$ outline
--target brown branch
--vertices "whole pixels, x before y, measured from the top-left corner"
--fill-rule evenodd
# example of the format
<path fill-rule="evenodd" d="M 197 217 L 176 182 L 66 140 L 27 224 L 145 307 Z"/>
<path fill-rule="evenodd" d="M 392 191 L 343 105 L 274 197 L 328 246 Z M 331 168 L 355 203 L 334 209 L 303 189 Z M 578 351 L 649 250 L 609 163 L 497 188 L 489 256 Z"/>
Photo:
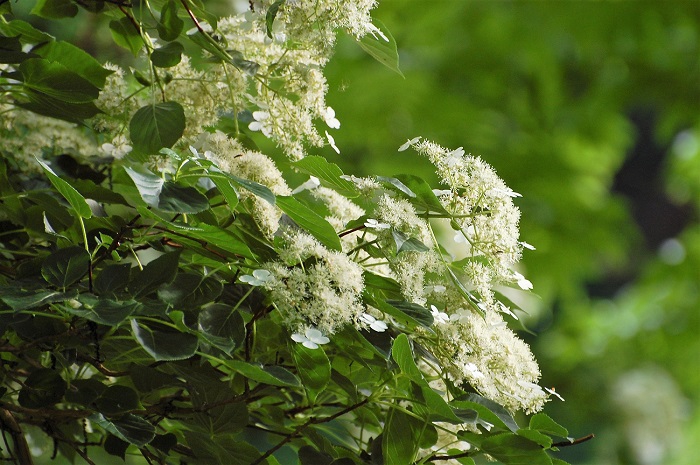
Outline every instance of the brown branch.
<path fill-rule="evenodd" d="M 4 405 L 0 407 L 0 428 L 10 433 L 14 442 L 15 454 L 21 465 L 33 465 L 33 460 L 25 437 L 19 424 L 10 410 L 5 408 Z"/>
<path fill-rule="evenodd" d="M 287 435 L 284 439 L 268 450 L 256 460 L 249 465 L 258 465 L 264 461 L 275 452 L 298 436 L 305 429 L 314 424 L 319 424 L 329 422 L 362 406 L 369 402 L 370 398 L 369 397 L 330 416 L 319 419 L 312 417 L 303 424 L 298 427 L 291 433 Z"/>
<path fill-rule="evenodd" d="M 576 439 L 572 441 L 566 441 L 558 442 L 551 445 L 554 447 L 567 447 L 577 445 L 592 439 L 596 436 L 594 434 L 590 434 L 583 437 Z"/>

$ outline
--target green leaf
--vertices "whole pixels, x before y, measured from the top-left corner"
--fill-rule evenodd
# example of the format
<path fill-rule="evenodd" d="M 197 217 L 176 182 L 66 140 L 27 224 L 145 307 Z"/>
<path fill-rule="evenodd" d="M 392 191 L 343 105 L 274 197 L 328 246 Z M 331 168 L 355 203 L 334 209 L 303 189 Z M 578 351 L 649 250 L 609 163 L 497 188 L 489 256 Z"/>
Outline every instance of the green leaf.
<path fill-rule="evenodd" d="M 107 387 L 106 385 L 94 378 L 88 379 L 80 379 L 71 381 L 71 386 L 66 392 L 65 397 L 68 402 L 77 403 L 86 406 L 91 405 L 101 394 Z"/>
<path fill-rule="evenodd" d="M 102 112 L 92 102 L 84 103 L 71 103 L 42 93 L 30 88 L 25 88 L 26 97 L 28 101 L 15 104 L 18 106 L 35 113 L 75 123 L 82 123 L 83 120 L 92 117 Z"/>
<path fill-rule="evenodd" d="M 130 264 L 114 264 L 106 267 L 98 274 L 93 283 L 93 287 L 96 292 L 101 295 L 113 295 L 123 290 L 129 281 L 131 266 Z"/>
<path fill-rule="evenodd" d="M 433 315 L 427 308 L 411 302 L 394 300 L 386 300 L 387 304 L 401 311 L 404 316 L 407 315 L 420 324 L 425 327 L 428 328 L 432 326 L 434 321 Z"/>
<path fill-rule="evenodd" d="M 300 344 L 293 344 L 292 355 L 300 377 L 309 397 L 309 402 L 314 403 L 317 397 L 327 386 L 331 377 L 331 369 L 330 362 L 322 347 L 318 347 L 315 349 L 310 349 Z"/>
<path fill-rule="evenodd" d="M 141 304 L 135 300 L 121 301 L 117 301 L 109 299 L 88 299 L 81 295 L 80 300 L 83 305 L 78 308 L 66 307 L 67 311 L 72 314 L 82 317 L 100 324 L 111 326 L 116 326 L 138 310 Z"/>
<path fill-rule="evenodd" d="M 141 197 L 147 205 L 154 207 L 158 207 L 161 192 L 165 183 L 164 179 L 141 167 L 137 170 L 131 167 L 125 166 L 124 169 L 134 183 Z"/>
<path fill-rule="evenodd" d="M 140 405 L 138 393 L 128 386 L 118 385 L 113 385 L 108 387 L 96 400 L 96 406 L 100 413 L 111 416 L 127 412 L 139 408 Z"/>
<path fill-rule="evenodd" d="M 98 88 L 104 88 L 106 77 L 114 72 L 102 67 L 98 61 L 82 49 L 64 41 L 51 41 L 36 47 L 31 51 L 51 62 L 56 62 L 85 79 Z"/>
<path fill-rule="evenodd" d="M 67 103 L 90 103 L 99 97 L 99 88 L 86 79 L 62 64 L 41 58 L 31 58 L 22 62 L 18 67 L 22 76 L 23 86 L 27 89 Z"/>
<path fill-rule="evenodd" d="M 164 4 L 161 13 L 160 20 L 156 27 L 160 38 L 166 41 L 172 41 L 176 39 L 182 31 L 185 22 L 177 16 L 178 5 L 174 0 L 170 0 Z"/>
<path fill-rule="evenodd" d="M 273 38 L 272 34 L 273 24 L 280 8 L 287 0 L 276 0 L 268 9 L 266 13 L 266 32 L 268 37 L 272 39 Z"/>
<path fill-rule="evenodd" d="M 339 238 L 333 227 L 321 216 L 292 197 L 277 196 L 277 204 L 281 210 L 287 214 L 290 218 L 302 228 L 309 232 L 313 236 L 322 244 L 332 250 L 342 251 L 341 243 Z"/>
<path fill-rule="evenodd" d="M 276 201 L 276 197 L 268 187 L 263 185 L 256 182 L 245 179 L 230 174 L 226 174 L 226 177 L 231 180 L 235 183 L 259 197 L 265 200 L 272 205 L 275 205 Z"/>
<path fill-rule="evenodd" d="M 444 208 L 428 183 L 418 176 L 405 174 L 400 175 L 396 175 L 395 179 L 399 181 L 415 195 L 415 197 L 411 196 L 410 202 L 420 211 L 449 215 L 448 211 Z"/>
<path fill-rule="evenodd" d="M 87 274 L 91 260 L 90 255 L 83 247 L 73 246 L 64 249 L 60 249 L 48 256 L 44 261 L 42 265 L 42 275 L 47 282 L 59 288 L 64 288 L 77 281 Z"/>
<path fill-rule="evenodd" d="M 249 465 L 252 463 L 258 463 L 261 465 L 271 465 L 270 458 L 259 462 L 257 461 L 261 456 L 260 452 L 252 445 L 242 441 L 237 441 L 235 436 L 228 434 L 213 436 L 199 432 L 194 432 L 186 431 L 184 434 L 188 445 L 193 451 L 197 458 L 197 464 L 206 465 Z"/>
<path fill-rule="evenodd" d="M 38 0 L 38 1 L 30 13 L 37 16 L 48 19 L 58 19 L 70 17 L 74 17 L 78 12 L 78 7 L 70 0 Z"/>
<path fill-rule="evenodd" d="M 231 211 L 237 206 L 239 201 L 238 196 L 235 189 L 232 184 L 231 180 L 223 177 L 215 176 L 209 176 L 209 178 L 214 184 L 224 198 L 228 206 Z M 274 200 L 274 194 L 273 197 Z"/>
<path fill-rule="evenodd" d="M 423 383 L 424 379 L 422 374 L 416 365 L 413 353 L 407 336 L 403 332 L 396 337 L 392 346 L 391 355 L 394 360 L 400 368 L 401 372 L 405 374 L 408 378 L 417 383 Z"/>
<path fill-rule="evenodd" d="M 160 194 L 157 208 L 166 212 L 173 213 L 193 214 L 201 212 L 209 208 L 209 200 L 195 188 L 190 186 L 182 186 L 170 181 L 168 181 L 163 184 Z"/>
<path fill-rule="evenodd" d="M 510 433 L 502 433 L 487 437 L 481 443 L 479 447 L 480 449 L 506 465 L 552 465 L 552 460 L 539 444 L 523 437 Z"/>
<path fill-rule="evenodd" d="M 224 304 L 217 303 L 213 303 L 203 307 L 199 314 L 198 321 L 199 329 L 203 332 L 202 337 L 209 343 L 229 354 L 242 343 L 245 337 L 245 323 L 240 313 L 232 307 Z"/>
<path fill-rule="evenodd" d="M 35 57 L 35 55 L 30 53 L 26 53 L 22 51 L 22 45 L 18 37 L 5 37 L 0 34 L 0 63 L 10 64 L 19 63 L 29 58 Z"/>
<path fill-rule="evenodd" d="M 164 254 L 149 263 L 141 270 L 134 272 L 128 287 L 128 291 L 135 297 L 143 296 L 156 289 L 159 285 L 171 282 L 175 277 L 178 269 L 180 252 L 177 251 Z"/>
<path fill-rule="evenodd" d="M 451 405 L 458 408 L 475 410 L 479 415 L 480 418 L 500 428 L 507 429 L 514 432 L 518 431 L 520 428 L 515 421 L 512 416 L 505 408 L 498 404 L 477 394 L 469 393 L 464 396 L 451 402 Z"/>
<path fill-rule="evenodd" d="M 392 408 L 389 412 L 388 416 L 382 437 L 382 455 L 384 460 L 383 465 L 404 465 L 413 463 L 416 453 L 419 447 L 419 439 L 426 423 L 396 408 Z"/>
<path fill-rule="evenodd" d="M 394 279 L 386 277 L 364 270 L 363 273 L 364 282 L 366 287 L 386 291 L 393 294 L 401 292 L 401 288 L 399 284 Z"/>
<path fill-rule="evenodd" d="M 128 17 L 124 17 L 118 20 L 112 20 L 109 24 L 109 28 L 113 39 L 116 44 L 130 51 L 136 57 L 144 45 L 144 43 L 139 30 L 134 25 Z"/>
<path fill-rule="evenodd" d="M 67 182 L 56 175 L 48 165 L 37 159 L 37 161 L 42 167 L 50 182 L 56 189 L 69 203 L 75 212 L 80 216 L 87 219 L 92 217 L 92 212 L 86 201 L 80 193 Z"/>
<path fill-rule="evenodd" d="M 399 68 L 399 57 L 397 47 L 395 40 L 385 25 L 375 18 L 372 22 L 381 30 L 388 40 L 387 42 L 381 37 L 375 37 L 371 34 L 367 34 L 358 41 L 359 46 L 379 62 L 391 70 L 404 77 Z"/>
<path fill-rule="evenodd" d="M 395 242 L 397 250 L 397 254 L 401 252 L 407 251 L 411 251 L 424 252 L 431 249 L 419 240 L 415 238 L 409 237 L 399 231 L 392 229 L 392 236 Z"/>
<path fill-rule="evenodd" d="M 182 56 L 181 56 L 184 51 L 184 47 L 178 42 L 171 42 L 152 51 L 150 58 L 153 64 L 158 67 L 165 68 L 173 67 L 181 62 Z"/>
<path fill-rule="evenodd" d="M 41 368 L 32 372 L 26 379 L 22 388 L 19 393 L 18 400 L 19 404 L 26 408 L 37 409 L 51 405 L 61 400 L 67 388 L 66 383 L 57 371 L 46 368 Z"/>
<path fill-rule="evenodd" d="M 103 447 L 107 453 L 114 456 L 119 457 L 124 461 L 126 456 L 126 451 L 130 445 L 128 442 L 124 441 L 116 436 L 111 434 L 109 434 L 105 439 Z"/>
<path fill-rule="evenodd" d="M 174 306 L 183 306 L 187 308 L 192 308 L 207 303 L 213 302 L 221 293 L 223 286 L 216 278 L 196 273 L 178 273 L 174 280 L 170 283 L 162 286 L 158 289 L 158 295 L 159 299 Z M 183 301 L 189 297 L 189 302 L 184 306 Z"/>
<path fill-rule="evenodd" d="M 20 40 L 23 44 L 30 44 L 34 45 L 54 40 L 54 37 L 36 28 L 30 24 L 24 21 L 16 19 L 8 22 L 0 22 L 0 33 L 4 34 L 7 37 L 12 37 L 19 36 Z"/>
<path fill-rule="evenodd" d="M 126 414 L 118 418 L 108 420 L 101 414 L 94 414 L 87 418 L 92 422 L 98 425 L 108 432 L 129 443 L 141 448 L 150 442 L 155 436 L 155 427 L 146 420 L 138 416 L 131 414 Z"/>
<path fill-rule="evenodd" d="M 189 358 L 194 354 L 198 347 L 198 339 L 195 335 L 172 331 L 164 331 L 154 330 L 146 326 L 142 326 L 133 318 L 131 324 L 133 335 L 146 352 L 150 355 L 157 361 L 166 361 L 183 360 Z"/>
<path fill-rule="evenodd" d="M 254 381 L 275 386 L 288 387 L 301 387 L 302 384 L 294 374 L 282 367 L 277 366 L 265 367 L 256 364 L 233 360 L 227 362 L 226 366 L 248 378 Z"/>
<path fill-rule="evenodd" d="M 521 429 L 517 431 L 518 435 L 528 439 L 538 444 L 545 449 L 549 449 L 552 445 L 552 438 L 538 431 L 529 429 Z"/>
<path fill-rule="evenodd" d="M 23 290 L 13 286 L 0 287 L 0 299 L 16 311 L 20 311 L 38 307 L 51 303 L 66 301 L 75 297 L 78 293 L 65 293 L 58 291 L 47 290 L 43 289 L 39 290 Z"/>
<path fill-rule="evenodd" d="M 564 438 L 568 437 L 568 430 L 554 421 L 551 417 L 543 413 L 539 413 L 530 418 L 529 429 L 534 430 Z"/>
<path fill-rule="evenodd" d="M 186 123 L 183 107 L 178 102 L 168 101 L 144 106 L 137 111 L 132 118 L 129 126 L 131 139 L 135 151 L 145 154 L 157 154 L 162 147 L 170 148 L 179 140 L 184 131 Z"/>
<path fill-rule="evenodd" d="M 342 178 L 343 172 L 337 165 L 329 162 L 324 157 L 318 156 L 307 156 L 291 164 L 302 171 L 314 176 L 323 181 L 326 186 L 331 188 L 343 195 L 349 198 L 356 198 L 359 194 L 354 183 Z"/>
<path fill-rule="evenodd" d="M 129 369 L 130 377 L 136 388 L 139 392 L 146 393 L 168 386 L 177 386 L 183 384 L 176 377 L 170 374 L 167 374 L 155 368 L 133 364 Z"/>
<path fill-rule="evenodd" d="M 396 178 L 381 176 L 377 176 L 377 180 L 386 184 L 387 184 L 396 191 L 401 193 L 410 200 L 416 198 L 417 196 L 411 189 L 398 179 Z"/>

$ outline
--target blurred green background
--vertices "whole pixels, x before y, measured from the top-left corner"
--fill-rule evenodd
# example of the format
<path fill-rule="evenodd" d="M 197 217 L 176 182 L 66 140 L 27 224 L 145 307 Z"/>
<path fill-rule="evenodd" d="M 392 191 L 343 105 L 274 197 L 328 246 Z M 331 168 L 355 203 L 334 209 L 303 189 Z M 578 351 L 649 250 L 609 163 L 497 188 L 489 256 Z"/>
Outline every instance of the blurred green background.
<path fill-rule="evenodd" d="M 347 172 L 393 174 L 410 171 L 429 177 L 429 165 L 410 152 L 396 153 L 397 146 L 418 134 L 450 148 L 462 147 L 492 164 L 510 187 L 521 194 L 521 238 L 537 247 L 535 252 L 525 250 L 522 267 L 540 298 L 521 301 L 530 314 L 527 322 L 539 335 L 528 338 L 543 369 L 543 385 L 555 387 L 567 400 L 548 403 L 545 411 L 569 428 L 571 436 L 597 435 L 593 441 L 563 449 L 560 457 L 576 465 L 697 465 L 700 428 L 700 228 L 697 221 L 700 202 L 700 1 L 513 2 L 453 0 L 428 2 L 387 0 L 373 14 L 396 36 L 404 79 L 371 60 L 348 38 L 339 42 L 337 55 L 327 69 L 330 87 L 328 97 L 343 125 L 334 137 L 343 154 L 324 152 Z"/>
<path fill-rule="evenodd" d="M 524 253 L 521 270 L 534 284 L 538 298 L 514 296 L 530 314 L 524 319 L 539 336 L 526 336 L 540 362 L 545 386 L 554 386 L 567 402 L 553 401 L 544 409 L 578 438 L 594 432 L 596 439 L 562 450 L 560 457 L 576 465 L 696 465 L 700 440 L 700 174 L 700 1 L 558 1 L 382 0 L 374 14 L 396 37 L 404 79 L 378 64 L 346 36 L 339 39 L 337 53 L 327 69 L 329 101 L 343 125 L 334 135 L 343 155 L 338 156 L 328 148 L 321 151 L 350 174 L 391 174 L 412 172 L 433 180 L 429 164 L 413 153 L 395 150 L 407 139 L 420 135 L 451 148 L 462 147 L 492 164 L 510 187 L 524 196 L 516 201 L 522 210 L 521 237 L 538 248 Z M 106 37 L 99 36 L 96 21 L 87 20 L 55 32 L 59 36 L 76 36 L 81 45 L 104 60 L 125 58 Z M 232 7 L 224 0 L 208 1 L 221 13 Z M 23 10 L 22 2 L 12 4 L 15 11 Z M 245 8 L 248 1 L 230 1 Z"/>

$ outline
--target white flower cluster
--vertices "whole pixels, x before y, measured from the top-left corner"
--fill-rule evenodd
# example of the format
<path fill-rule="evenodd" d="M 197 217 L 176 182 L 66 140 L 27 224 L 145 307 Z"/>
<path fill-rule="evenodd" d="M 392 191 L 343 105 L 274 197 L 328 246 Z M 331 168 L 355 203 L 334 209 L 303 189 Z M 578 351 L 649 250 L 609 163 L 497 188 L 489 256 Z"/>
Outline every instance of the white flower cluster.
<path fill-rule="evenodd" d="M 2 117 L 0 124 L 0 155 L 12 157 L 17 165 L 17 168 L 25 172 L 41 173 L 41 168 L 34 158 L 42 160 L 46 157 L 68 154 L 77 158 L 99 155 L 98 148 L 93 138 L 89 137 L 84 130 L 75 124 L 41 115 L 16 107 L 0 103 L 0 113 Z"/>
<path fill-rule="evenodd" d="M 292 193 L 280 171 L 272 160 L 261 153 L 244 149 L 239 142 L 218 131 L 211 134 L 205 133 L 200 137 L 195 145 L 197 150 L 201 150 L 206 158 L 212 161 L 223 171 L 266 186 L 271 190 L 273 194 L 286 196 Z M 280 209 L 261 198 L 244 189 L 240 189 L 238 193 L 240 200 L 249 204 L 250 210 L 260 229 L 266 237 L 272 238 L 279 227 L 279 223 L 282 213 Z"/>
<path fill-rule="evenodd" d="M 288 231 L 283 235 L 284 247 L 279 254 L 280 260 L 268 263 L 263 267 L 271 272 L 271 278 L 262 285 L 270 292 L 270 297 L 279 310 L 285 326 L 299 333 L 312 325 L 324 334 L 329 335 L 349 324 L 363 326 L 361 318 L 365 311 L 361 298 L 363 283 L 362 268 L 345 254 L 329 250 L 309 235 L 300 231 Z M 365 318 L 364 325 L 372 324 Z"/>

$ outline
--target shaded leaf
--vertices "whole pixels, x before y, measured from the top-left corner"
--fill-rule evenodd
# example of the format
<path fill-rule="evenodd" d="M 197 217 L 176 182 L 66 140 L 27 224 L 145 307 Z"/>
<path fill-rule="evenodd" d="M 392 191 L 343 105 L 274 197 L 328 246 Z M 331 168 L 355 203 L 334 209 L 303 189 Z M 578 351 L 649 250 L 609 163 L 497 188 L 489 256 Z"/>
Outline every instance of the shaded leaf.
<path fill-rule="evenodd" d="M 130 51 L 135 57 L 144 45 L 144 43 L 140 33 L 128 17 L 124 17 L 118 20 L 112 20 L 109 24 L 109 28 L 114 42 L 120 46 Z"/>
<path fill-rule="evenodd" d="M 177 16 L 178 5 L 174 0 L 170 0 L 164 4 L 162 9 L 160 19 L 156 27 L 160 38 L 166 41 L 173 41 L 179 36 L 182 31 L 185 22 Z"/>
<path fill-rule="evenodd" d="M 383 460 L 384 465 L 404 465 L 413 463 L 416 453 L 419 447 L 419 439 L 426 423 L 396 408 L 392 408 L 389 412 L 385 427 L 383 432 L 381 444 Z"/>
<path fill-rule="evenodd" d="M 163 331 L 155 330 L 145 326 L 141 326 L 136 320 L 132 320 L 131 324 L 133 335 L 146 352 L 150 355 L 157 361 L 169 361 L 186 359 L 193 356 L 198 347 L 198 339 L 195 335 L 172 331 Z"/>
<path fill-rule="evenodd" d="M 101 295 L 115 294 L 123 290 L 129 281 L 131 265 L 126 263 L 124 264 L 116 264 L 110 265 L 101 270 L 93 282 L 93 287 L 96 292 Z"/>
<path fill-rule="evenodd" d="M 37 159 L 37 161 L 41 166 L 51 183 L 58 191 L 69 203 L 75 212 L 80 216 L 87 219 L 92 217 L 92 212 L 88 204 L 81 194 L 67 182 L 56 175 L 50 167 L 45 163 Z"/>
<path fill-rule="evenodd" d="M 227 353 L 229 353 L 243 342 L 245 335 L 245 323 L 240 313 L 232 307 L 224 304 L 214 303 L 203 307 L 199 314 L 198 321 L 199 329 L 204 333 L 203 336 L 206 341 Z"/>
<path fill-rule="evenodd" d="M 67 387 L 65 382 L 58 372 L 47 368 L 41 368 L 32 372 L 26 379 L 22 388 L 19 393 L 18 400 L 20 405 L 27 408 L 36 409 L 48 406 L 54 404 L 62 399 Z"/>
<path fill-rule="evenodd" d="M 149 443 L 155 436 L 155 427 L 145 419 L 132 414 L 127 414 L 115 419 L 107 419 L 101 414 L 94 414 L 89 417 L 90 421 L 98 425 L 110 433 L 125 441 L 138 447 L 142 447 Z"/>
<path fill-rule="evenodd" d="M 122 413 L 139 408 L 140 404 L 138 394 L 134 390 L 127 386 L 117 385 L 113 385 L 106 388 L 96 400 L 96 406 L 100 413 L 110 416 Z"/>
<path fill-rule="evenodd" d="M 134 297 L 143 296 L 154 290 L 162 284 L 171 282 L 175 278 L 179 263 L 180 250 L 164 254 L 147 264 L 142 270 L 138 270 L 132 273 L 132 278 L 128 286 L 128 290 Z"/>
<path fill-rule="evenodd" d="M 24 87 L 33 91 L 64 102 L 73 103 L 88 103 L 94 101 L 99 95 L 99 89 L 88 80 L 82 77 L 62 64 L 41 58 L 31 58 L 22 62 L 18 67 L 21 74 Z"/>
<path fill-rule="evenodd" d="M 184 131 L 186 123 L 183 107 L 178 102 L 168 101 L 145 106 L 136 111 L 129 124 L 130 134 L 134 150 L 144 154 L 157 154 L 163 148 L 170 148 L 179 140 Z"/>
<path fill-rule="evenodd" d="M 163 184 L 159 197 L 158 208 L 166 212 L 173 213 L 195 214 L 203 211 L 209 208 L 209 200 L 195 188 L 190 186 L 182 186 L 170 181 L 168 181 Z"/>
<path fill-rule="evenodd" d="M 93 57 L 82 49 L 64 41 L 50 41 L 33 48 L 32 52 L 50 61 L 57 62 L 78 75 L 87 80 L 92 84 L 100 89 L 104 87 L 106 78 L 114 72 L 106 69 Z"/>
<path fill-rule="evenodd" d="M 529 429 L 565 438 L 568 436 L 568 430 L 554 421 L 551 417 L 543 413 L 539 413 L 530 418 Z"/>
<path fill-rule="evenodd" d="M 43 289 L 37 290 L 24 290 L 13 286 L 0 287 L 0 299 L 10 306 L 13 310 L 18 311 L 39 307 L 46 304 L 69 300 L 75 297 L 78 293 L 65 293 L 58 291 L 47 290 Z"/>
<path fill-rule="evenodd" d="M 489 436 L 482 441 L 479 447 L 481 450 L 489 454 L 506 465 L 551 465 L 552 461 L 548 454 L 544 451 L 540 445 L 526 438 L 510 433 L 503 433 Z"/>
<path fill-rule="evenodd" d="M 58 250 L 47 257 L 42 264 L 42 275 L 47 282 L 59 288 L 64 288 L 82 278 L 88 271 L 90 260 L 90 254 L 83 248 L 78 246 L 74 246 Z"/>
<path fill-rule="evenodd" d="M 280 8 L 287 0 L 276 0 L 268 9 L 266 13 L 266 32 L 268 37 L 272 39 L 273 38 L 272 34 L 273 24 Z"/>
<path fill-rule="evenodd" d="M 268 367 L 263 367 L 260 365 L 235 360 L 233 361 L 228 361 L 226 365 L 235 371 L 250 379 L 261 383 L 278 386 L 301 387 L 301 383 L 297 377 L 292 373 L 284 368 L 276 366 Z"/>
<path fill-rule="evenodd" d="M 141 197 L 149 206 L 158 207 L 160 194 L 165 183 L 164 179 L 143 168 L 137 170 L 129 166 L 125 166 L 124 169 L 134 183 Z"/>
<path fill-rule="evenodd" d="M 309 397 L 309 401 L 313 403 L 318 395 L 327 387 L 331 377 L 331 369 L 330 362 L 322 347 L 318 347 L 315 349 L 310 349 L 300 344 L 294 344 L 292 351 L 292 355 L 300 377 Z"/>
<path fill-rule="evenodd" d="M 180 63 L 182 58 L 182 54 L 184 51 L 184 47 L 178 42 L 171 42 L 154 50 L 150 57 L 151 60 L 154 65 L 163 68 L 167 68 L 172 67 Z"/>
<path fill-rule="evenodd" d="M 37 16 L 48 19 L 58 19 L 70 17 L 74 17 L 78 12 L 78 7 L 70 0 L 39 0 L 32 9 L 30 13 Z"/>

